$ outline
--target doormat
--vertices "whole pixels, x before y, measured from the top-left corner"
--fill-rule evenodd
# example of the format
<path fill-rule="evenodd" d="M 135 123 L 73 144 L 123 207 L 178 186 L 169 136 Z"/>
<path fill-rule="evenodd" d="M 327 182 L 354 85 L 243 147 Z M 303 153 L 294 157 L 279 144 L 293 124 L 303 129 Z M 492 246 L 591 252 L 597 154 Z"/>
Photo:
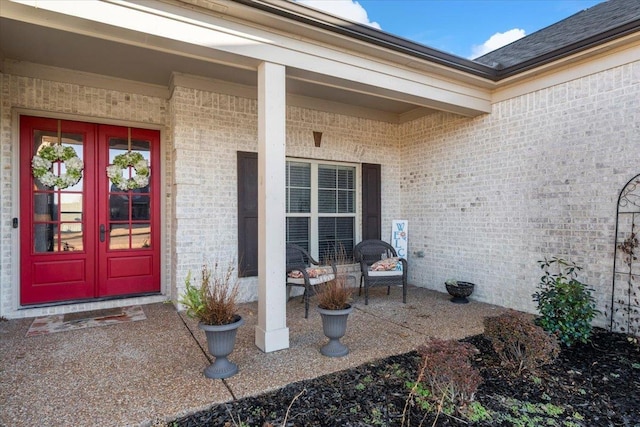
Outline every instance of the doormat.
<path fill-rule="evenodd" d="M 141 306 L 132 306 L 65 314 L 54 315 L 35 318 L 25 336 L 29 337 L 92 327 L 111 325 L 147 319 Z"/>

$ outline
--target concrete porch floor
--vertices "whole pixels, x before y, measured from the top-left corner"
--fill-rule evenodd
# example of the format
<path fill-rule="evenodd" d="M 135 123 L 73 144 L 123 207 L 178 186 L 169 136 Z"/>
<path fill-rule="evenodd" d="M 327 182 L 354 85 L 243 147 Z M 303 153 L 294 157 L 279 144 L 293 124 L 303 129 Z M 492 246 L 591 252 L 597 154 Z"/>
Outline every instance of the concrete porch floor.
<path fill-rule="evenodd" d="M 273 390 L 290 383 L 353 367 L 380 358 L 411 351 L 430 337 L 458 339 L 483 332 L 483 318 L 505 312 L 504 308 L 472 301 L 464 305 L 450 303 L 448 294 L 410 286 L 406 304 L 402 304 L 401 288 L 393 288 L 388 297 L 384 288 L 372 289 L 368 306 L 362 297 L 354 296 L 355 309 L 349 317 L 346 336 L 341 341 L 351 349 L 349 355 L 341 358 L 326 358 L 318 350 L 327 340 L 323 335 L 320 314 L 310 308 L 309 318 L 304 320 L 304 305 L 297 296 L 287 303 L 287 322 L 290 333 L 290 349 L 265 354 L 254 345 L 254 330 L 257 320 L 257 303 L 241 304 L 240 311 L 246 322 L 238 332 L 236 347 L 229 359 L 239 365 L 240 373 L 226 380 L 209 380 L 201 372 L 209 364 L 204 333 L 197 328 L 197 322 L 177 312 L 172 304 L 155 304 L 143 306 L 147 320 L 32 337 L 24 337 L 33 319 L 0 321 L 0 426 L 149 426 L 155 421 L 169 420 L 224 402 Z"/>

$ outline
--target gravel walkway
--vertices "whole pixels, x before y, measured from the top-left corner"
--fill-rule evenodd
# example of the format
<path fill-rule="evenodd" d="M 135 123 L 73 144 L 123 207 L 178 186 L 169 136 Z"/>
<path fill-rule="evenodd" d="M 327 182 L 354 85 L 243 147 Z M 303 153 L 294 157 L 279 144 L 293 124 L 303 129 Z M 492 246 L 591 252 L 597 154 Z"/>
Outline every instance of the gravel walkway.
<path fill-rule="evenodd" d="M 428 336 L 457 339 L 483 332 L 482 318 L 501 313 L 505 309 L 473 301 L 464 305 L 450 303 L 448 294 L 417 288 L 409 288 L 406 305 L 401 303 L 401 288 L 393 288 L 389 297 L 384 289 L 372 289 L 368 307 L 358 296 L 354 300 L 355 310 L 350 316 L 346 335 L 341 341 L 350 348 L 350 354 L 342 358 L 328 358 L 320 355 L 319 348 L 327 341 L 322 332 L 320 316 L 313 308 L 304 320 L 304 306 L 297 297 L 287 304 L 290 349 L 264 354 L 254 345 L 254 331 L 257 320 L 257 303 L 241 304 L 241 313 L 247 323 L 239 330 L 236 348 L 229 358 L 240 366 L 240 372 L 228 380 L 207 380 L 201 373 L 209 362 L 201 348 L 206 348 L 204 335 L 193 320 L 187 319 L 170 304 L 143 305 L 148 320 L 25 338 L 32 319 L 0 321 L 0 426 L 147 426 L 158 420 L 168 420 L 203 409 L 215 404 L 276 389 L 290 383 L 353 367 L 369 361 L 415 349 Z"/>

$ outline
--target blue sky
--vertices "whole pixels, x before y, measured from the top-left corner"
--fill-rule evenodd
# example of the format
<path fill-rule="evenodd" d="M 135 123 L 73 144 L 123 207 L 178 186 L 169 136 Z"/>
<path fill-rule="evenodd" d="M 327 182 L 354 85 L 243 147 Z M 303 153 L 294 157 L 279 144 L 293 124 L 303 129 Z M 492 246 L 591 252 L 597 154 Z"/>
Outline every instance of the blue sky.
<path fill-rule="evenodd" d="M 467 58 L 475 57 L 543 28 L 599 3 L 604 0 L 352 0 L 296 0 L 302 3 L 354 21 L 371 25 L 382 30 L 426 45 L 440 50 Z"/>

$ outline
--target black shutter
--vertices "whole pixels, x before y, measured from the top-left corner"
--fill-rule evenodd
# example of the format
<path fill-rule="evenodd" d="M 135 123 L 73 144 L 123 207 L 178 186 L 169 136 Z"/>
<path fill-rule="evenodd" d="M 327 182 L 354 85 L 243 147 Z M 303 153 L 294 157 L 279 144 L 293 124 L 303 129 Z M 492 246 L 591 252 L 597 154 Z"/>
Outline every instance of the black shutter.
<path fill-rule="evenodd" d="M 238 226 L 238 271 L 239 277 L 258 276 L 258 158 L 257 153 L 245 152 L 238 151 L 237 154 L 237 170 Z"/>
<path fill-rule="evenodd" d="M 377 164 L 368 164 L 362 163 L 362 179 L 363 183 L 362 194 L 363 201 L 362 218 L 362 240 L 373 239 L 381 239 L 381 165 Z"/>

